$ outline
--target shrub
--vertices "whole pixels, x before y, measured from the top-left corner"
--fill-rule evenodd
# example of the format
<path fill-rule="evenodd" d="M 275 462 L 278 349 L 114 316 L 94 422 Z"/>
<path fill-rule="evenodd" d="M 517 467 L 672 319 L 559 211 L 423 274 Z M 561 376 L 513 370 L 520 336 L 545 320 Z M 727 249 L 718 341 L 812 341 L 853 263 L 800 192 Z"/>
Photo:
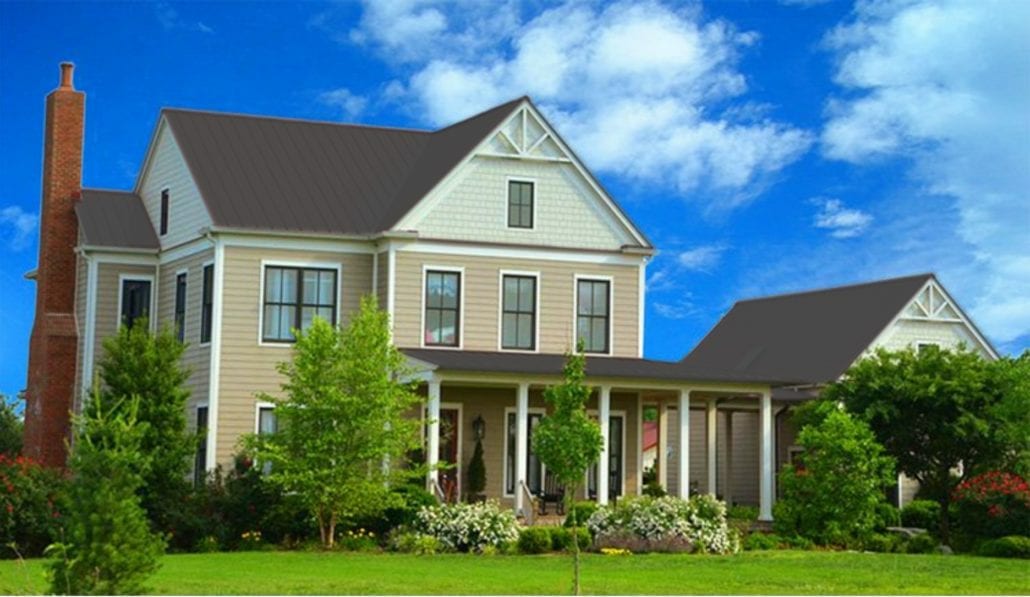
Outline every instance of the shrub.
<path fill-rule="evenodd" d="M 220 544 L 218 539 L 215 536 L 209 535 L 199 541 L 194 547 L 193 551 L 200 553 L 214 553 L 220 551 Z"/>
<path fill-rule="evenodd" d="M 962 532 L 973 537 L 988 538 L 996 538 L 1008 535 L 1015 529 L 1030 529 L 1030 488 L 1025 480 L 1014 474 L 997 471 L 991 471 L 974 477 L 960 484 L 952 493 L 952 502 L 956 507 L 958 525 Z"/>
<path fill-rule="evenodd" d="M 336 541 L 336 547 L 343 550 L 350 551 L 372 551 L 378 549 L 378 542 L 375 534 L 362 528 L 355 529 L 349 529 L 345 532 L 341 532 Z"/>
<path fill-rule="evenodd" d="M 759 514 L 759 510 L 757 507 L 736 505 L 727 507 L 727 518 L 733 520 L 756 521 Z"/>
<path fill-rule="evenodd" d="M 589 518 L 598 509 L 598 504 L 593 501 L 578 501 L 570 509 L 564 521 L 563 526 L 567 527 L 576 526 L 585 526 Z"/>
<path fill-rule="evenodd" d="M 874 528 L 879 531 L 882 531 L 889 527 L 898 527 L 901 523 L 900 510 L 892 504 L 885 502 L 881 502 L 877 505 L 876 512 L 876 524 Z"/>
<path fill-rule="evenodd" d="M 61 505 L 59 500 L 63 493 L 64 482 L 57 473 L 23 457 L 9 457 L 0 453 L 0 558 L 17 557 L 39 557 L 51 542 L 57 539 L 57 532 L 61 519 Z"/>
<path fill-rule="evenodd" d="M 884 533 L 876 533 L 867 537 L 863 546 L 866 551 L 885 553 L 898 552 L 903 550 L 904 546 L 904 541 L 900 534 Z"/>
<path fill-rule="evenodd" d="M 517 541 L 519 537 L 519 526 L 511 509 L 501 508 L 497 502 L 488 500 L 480 503 L 467 504 L 463 503 L 445 504 L 422 508 L 417 515 L 413 527 L 415 531 L 435 537 L 448 549 L 465 552 L 481 552 L 488 545 L 502 549 L 506 544 Z"/>
<path fill-rule="evenodd" d="M 669 494 L 667 492 L 661 484 L 656 480 L 644 484 L 642 492 L 644 496 L 656 498 L 664 497 Z"/>
<path fill-rule="evenodd" d="M 904 506 L 900 512 L 901 522 L 903 526 L 907 527 L 927 529 L 929 531 L 936 532 L 940 516 L 940 506 L 936 501 L 917 499 Z"/>
<path fill-rule="evenodd" d="M 743 543 L 743 549 L 748 551 L 763 550 L 773 550 L 779 548 L 781 541 L 778 535 L 756 532 L 748 535 Z"/>
<path fill-rule="evenodd" d="M 573 529 L 564 527 L 550 527 L 552 546 L 553 551 L 566 551 L 572 549 Z M 588 529 L 584 527 L 578 527 L 578 545 L 580 549 L 588 548 L 592 542 L 592 538 Z"/>
<path fill-rule="evenodd" d="M 266 544 L 264 543 L 261 531 L 257 530 L 252 531 L 247 531 L 241 534 L 239 543 L 237 545 L 237 549 L 241 551 L 259 551 L 264 549 Z"/>
<path fill-rule="evenodd" d="M 800 535 L 821 544 L 844 545 L 867 536 L 877 527 L 878 505 L 882 503 L 884 489 L 894 481 L 894 460 L 883 454 L 883 448 L 876 440 L 868 425 L 840 410 L 833 409 L 818 424 L 805 426 L 798 435 L 798 443 L 805 448 L 798 465 L 786 465 L 780 476 L 783 497 L 776 505 L 775 530 L 782 535 Z"/>
<path fill-rule="evenodd" d="M 520 531 L 518 541 L 518 549 L 521 554 L 539 554 L 551 551 L 552 547 L 552 541 L 551 528 L 537 526 L 524 528 Z"/>
<path fill-rule="evenodd" d="M 393 505 L 377 515 L 362 517 L 353 521 L 352 527 L 363 528 L 379 535 L 385 536 L 393 529 L 410 526 L 414 523 L 419 511 L 424 507 L 435 506 L 438 502 L 435 497 L 421 486 L 413 483 L 405 483 L 394 487 L 390 492 L 398 497 Z"/>
<path fill-rule="evenodd" d="M 395 532 L 387 546 L 397 552 L 419 555 L 433 555 L 445 551 L 444 545 L 435 537 L 428 535 L 406 531 Z"/>
<path fill-rule="evenodd" d="M 926 554 L 935 552 L 939 544 L 938 540 L 931 534 L 927 532 L 918 534 L 908 539 L 905 545 L 905 552 L 915 554 Z"/>
<path fill-rule="evenodd" d="M 986 541 L 981 544 L 977 553 L 982 556 L 993 557 L 1013 558 L 1030 559 L 1030 537 L 1012 535 L 996 539 Z"/>
<path fill-rule="evenodd" d="M 486 470 L 481 440 L 477 439 L 471 460 L 470 460 L 466 474 L 467 476 L 467 493 L 470 498 L 481 495 L 486 486 Z"/>
<path fill-rule="evenodd" d="M 721 554 L 734 552 L 738 547 L 735 534 L 731 533 L 726 523 L 726 505 L 707 494 L 684 500 L 670 496 L 658 498 L 645 497 L 624 499 L 613 505 L 601 506 L 588 520 L 588 527 L 598 540 L 598 546 L 627 547 L 635 551 L 666 550 L 698 551 Z"/>

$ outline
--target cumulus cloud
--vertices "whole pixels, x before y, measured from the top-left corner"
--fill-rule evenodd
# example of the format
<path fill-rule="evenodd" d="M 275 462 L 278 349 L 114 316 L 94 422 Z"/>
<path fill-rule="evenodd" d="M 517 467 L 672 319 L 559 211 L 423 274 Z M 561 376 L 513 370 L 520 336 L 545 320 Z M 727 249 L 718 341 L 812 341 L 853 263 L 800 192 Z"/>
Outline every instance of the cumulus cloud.
<path fill-rule="evenodd" d="M 680 252 L 674 257 L 678 266 L 685 270 L 709 273 L 719 262 L 725 249 L 723 245 L 705 245 Z"/>
<path fill-rule="evenodd" d="M 400 95 L 432 124 L 447 124 L 519 95 L 529 94 L 592 169 L 660 186 L 689 197 L 703 197 L 714 210 L 726 210 L 746 203 L 807 150 L 813 140 L 808 132 L 770 118 L 765 110 L 723 110 L 726 102 L 746 103 L 747 80 L 737 67 L 740 53 L 757 41 L 756 33 L 739 31 L 727 21 L 704 19 L 699 8 L 674 9 L 655 1 L 633 2 L 627 0 L 606 4 L 570 2 L 542 12 L 524 23 L 513 4 L 486 7 L 486 2 L 434 4 L 423 2 L 368 3 L 359 28 L 350 33 L 350 40 L 378 48 L 384 57 L 409 70 L 410 75 L 390 89 L 394 98 Z"/>
<path fill-rule="evenodd" d="M 338 110 L 343 117 L 347 119 L 355 119 L 365 110 L 368 101 L 367 98 L 361 95 L 355 94 L 345 87 L 332 90 L 326 91 L 319 95 L 319 101 Z"/>
<path fill-rule="evenodd" d="M 818 228 L 828 230 L 833 238 L 843 239 L 856 237 L 862 234 L 873 220 L 872 216 L 858 209 L 846 208 L 841 200 L 834 198 L 817 197 L 809 201 L 820 208 L 813 218 L 813 225 Z"/>
<path fill-rule="evenodd" d="M 166 2 L 156 2 L 153 5 L 158 21 L 165 30 L 170 31 L 176 29 L 191 31 L 207 34 L 214 34 L 214 29 L 201 21 L 191 21 L 182 19 L 176 9 L 170 4 Z"/>
<path fill-rule="evenodd" d="M 7 245 L 12 250 L 18 251 L 27 247 L 38 224 L 38 215 L 26 212 L 19 206 L 8 206 L 0 209 L 0 229 L 4 229 Z"/>
<path fill-rule="evenodd" d="M 862 165 L 900 157 L 908 161 L 919 192 L 909 200 L 922 202 L 927 210 L 940 209 L 942 195 L 953 201 L 958 213 L 957 236 L 969 245 L 980 275 L 968 280 L 972 315 L 993 338 L 1005 342 L 1030 333 L 1030 236 L 1028 232 L 1030 195 L 1030 115 L 1026 108 L 1030 103 L 1030 3 L 1022 1 L 976 2 L 946 0 L 938 2 L 918 1 L 861 2 L 852 20 L 832 30 L 824 42 L 837 56 L 836 82 L 848 92 L 846 98 L 831 101 L 821 140 L 825 156 Z M 952 243 L 946 231 L 941 231 L 939 243 Z"/>

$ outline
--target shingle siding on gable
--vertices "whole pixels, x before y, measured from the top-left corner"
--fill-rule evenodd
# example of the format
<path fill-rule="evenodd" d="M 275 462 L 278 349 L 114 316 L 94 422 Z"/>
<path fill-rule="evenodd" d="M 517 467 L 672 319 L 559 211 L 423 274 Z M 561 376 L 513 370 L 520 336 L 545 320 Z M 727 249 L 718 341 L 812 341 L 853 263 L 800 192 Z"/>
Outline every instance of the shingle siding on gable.
<path fill-rule="evenodd" d="M 458 173 L 458 180 L 438 199 L 433 199 L 432 209 L 421 218 L 402 223 L 399 227 L 415 228 L 422 237 L 475 241 L 542 245 L 594 249 L 618 250 L 623 244 L 636 243 L 624 231 L 571 164 L 534 162 L 509 159 L 475 157 L 467 166 L 468 172 Z M 507 225 L 508 177 L 535 180 L 535 216 L 533 229 L 510 229 Z"/>
<path fill-rule="evenodd" d="M 162 248 L 166 249 L 198 237 L 200 229 L 211 226 L 210 218 L 170 128 L 163 124 L 158 133 L 158 138 L 140 189 L 140 195 L 155 230 L 159 230 L 161 197 L 161 191 L 168 187 L 170 201 L 168 233 L 159 238 Z"/>
<path fill-rule="evenodd" d="M 872 349 L 881 347 L 891 350 L 898 350 L 910 346 L 914 347 L 921 342 L 938 344 L 944 348 L 954 348 L 964 341 L 967 348 L 975 348 L 980 346 L 962 323 L 935 321 L 899 320 L 894 325 L 892 330 L 881 338 L 879 342 L 873 344 Z M 990 358 L 986 353 L 979 349 L 984 356 Z"/>

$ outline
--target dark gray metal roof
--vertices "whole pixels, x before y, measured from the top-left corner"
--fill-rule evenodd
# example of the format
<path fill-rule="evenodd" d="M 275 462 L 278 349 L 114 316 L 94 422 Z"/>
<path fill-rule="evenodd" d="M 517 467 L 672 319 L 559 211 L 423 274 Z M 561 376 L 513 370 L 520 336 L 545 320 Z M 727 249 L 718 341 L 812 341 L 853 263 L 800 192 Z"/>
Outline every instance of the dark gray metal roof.
<path fill-rule="evenodd" d="M 216 226 L 233 228 L 344 234 L 372 234 L 388 230 L 438 183 L 526 98 L 519 98 L 435 132 L 172 109 L 162 110 Z"/>
<path fill-rule="evenodd" d="M 566 355 L 537 353 L 511 353 L 480 351 L 464 351 L 429 349 L 401 349 L 409 357 L 429 364 L 441 371 L 523 374 L 536 375 L 556 375 L 561 374 Z M 741 372 L 694 369 L 678 362 L 622 357 L 588 357 L 586 367 L 587 378 L 596 377 L 636 380 L 680 382 L 786 383 L 795 381 L 764 378 Z"/>
<path fill-rule="evenodd" d="M 737 303 L 681 362 L 684 366 L 696 369 L 711 368 L 779 379 L 792 379 L 815 384 L 833 382 L 845 371 L 890 323 L 934 274 L 922 274 L 861 284 L 746 300 Z"/>
<path fill-rule="evenodd" d="M 159 241 L 141 200 L 137 195 L 128 192 L 94 189 L 83 189 L 75 208 L 85 245 L 120 248 L 155 250 L 159 248 Z"/>

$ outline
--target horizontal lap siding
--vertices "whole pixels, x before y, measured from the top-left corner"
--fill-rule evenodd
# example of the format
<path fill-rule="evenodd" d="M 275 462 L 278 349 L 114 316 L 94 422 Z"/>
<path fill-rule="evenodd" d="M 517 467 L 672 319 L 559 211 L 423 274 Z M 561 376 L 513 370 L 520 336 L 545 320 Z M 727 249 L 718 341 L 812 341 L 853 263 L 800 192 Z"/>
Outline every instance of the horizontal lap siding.
<path fill-rule="evenodd" d="M 208 397 L 210 362 L 210 346 L 200 344 L 203 277 L 204 264 L 213 261 L 213 251 L 209 249 L 162 265 L 160 275 L 158 309 L 159 325 L 174 329 L 174 315 L 177 277 L 184 269 L 187 275 L 187 290 L 185 314 L 184 339 L 186 346 L 182 359 L 182 364 L 190 370 L 190 376 L 187 384 L 191 392 L 187 417 L 191 426 L 195 425 L 195 409 L 198 404 L 207 403 Z"/>
<path fill-rule="evenodd" d="M 361 297 L 371 292 L 372 254 L 358 254 L 226 247 L 225 252 L 224 293 L 221 338 L 221 359 L 219 379 L 217 463 L 228 464 L 237 448 L 240 435 L 254 432 L 257 400 L 255 396 L 259 391 L 279 396 L 282 379 L 276 370 L 277 364 L 291 358 L 290 346 L 262 346 L 258 343 L 259 325 L 261 266 L 262 260 L 341 265 L 340 323 L 346 325 L 352 312 L 358 308 Z"/>
<path fill-rule="evenodd" d="M 137 275 L 154 277 L 155 267 L 151 266 L 99 263 L 98 269 L 94 356 L 94 360 L 97 364 L 104 357 L 103 341 L 117 333 L 120 317 L 120 306 L 118 302 L 120 294 L 120 275 Z M 151 293 L 159 292 L 159 288 L 152 286 Z M 96 367 L 93 371 L 100 371 Z"/>
<path fill-rule="evenodd" d="M 593 275 L 613 277 L 613 351 L 616 356 L 638 357 L 638 337 L 639 279 L 637 266 L 583 264 L 544 260 L 539 261 L 466 256 L 453 256 L 401 251 L 397 253 L 395 332 L 395 341 L 401 347 L 419 347 L 422 322 L 423 266 L 462 267 L 465 303 L 462 318 L 464 350 L 498 351 L 499 275 L 501 270 L 540 272 L 539 347 L 542 353 L 562 353 L 573 345 L 573 319 L 574 275 L 588 276 Z"/>
<path fill-rule="evenodd" d="M 157 141 L 140 189 L 140 195 L 154 229 L 159 234 L 161 194 L 164 189 L 169 190 L 168 233 L 160 238 L 161 246 L 166 249 L 197 238 L 201 229 L 210 227 L 212 223 L 206 207 L 195 184 L 172 132 L 167 125 L 162 125 L 157 134 Z"/>

